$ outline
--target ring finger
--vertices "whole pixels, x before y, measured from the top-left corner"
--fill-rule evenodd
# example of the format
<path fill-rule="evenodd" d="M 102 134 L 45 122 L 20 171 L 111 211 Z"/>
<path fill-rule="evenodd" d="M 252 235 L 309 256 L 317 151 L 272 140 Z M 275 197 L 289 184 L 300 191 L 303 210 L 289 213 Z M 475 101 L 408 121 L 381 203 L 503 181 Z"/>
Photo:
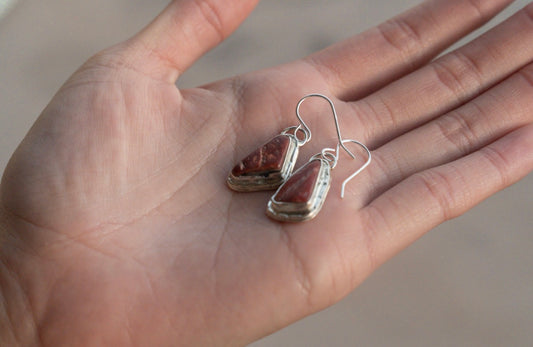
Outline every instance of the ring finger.
<path fill-rule="evenodd" d="M 404 179 L 418 172 L 450 162 L 467 155 L 487 145 L 515 129 L 533 122 L 533 104 L 531 100 L 533 93 L 533 64 L 530 64 L 503 82 L 465 105 L 442 116 L 427 124 L 401 136 L 376 149 L 373 154 L 373 164 L 364 176 L 358 187 L 369 187 L 363 191 L 359 189 L 350 190 L 348 185 L 348 194 L 355 198 L 357 207 L 363 207 L 375 198 Z"/>

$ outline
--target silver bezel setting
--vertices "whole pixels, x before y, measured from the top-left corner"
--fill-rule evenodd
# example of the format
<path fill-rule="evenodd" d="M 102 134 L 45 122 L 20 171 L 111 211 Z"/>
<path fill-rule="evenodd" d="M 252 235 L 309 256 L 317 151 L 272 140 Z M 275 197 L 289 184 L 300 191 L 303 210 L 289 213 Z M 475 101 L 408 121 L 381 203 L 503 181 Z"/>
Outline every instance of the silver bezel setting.
<path fill-rule="evenodd" d="M 299 150 L 298 141 L 294 135 L 288 134 L 281 134 L 288 137 L 290 140 L 286 155 L 280 171 L 272 172 L 267 175 L 263 175 L 235 176 L 230 172 L 227 179 L 227 184 L 232 190 L 240 192 L 246 192 L 268 190 L 276 189 L 288 179 L 292 173 L 297 160 Z"/>
<path fill-rule="evenodd" d="M 308 201 L 304 203 L 296 203 L 280 202 L 275 200 L 274 197 L 277 193 L 273 195 L 268 204 L 266 214 L 273 219 L 284 222 L 299 222 L 311 220 L 319 213 L 324 203 L 331 184 L 331 171 L 330 164 L 326 161 L 322 159 L 312 159 L 315 160 L 320 160 L 321 164 L 317 179 L 311 195 Z"/>

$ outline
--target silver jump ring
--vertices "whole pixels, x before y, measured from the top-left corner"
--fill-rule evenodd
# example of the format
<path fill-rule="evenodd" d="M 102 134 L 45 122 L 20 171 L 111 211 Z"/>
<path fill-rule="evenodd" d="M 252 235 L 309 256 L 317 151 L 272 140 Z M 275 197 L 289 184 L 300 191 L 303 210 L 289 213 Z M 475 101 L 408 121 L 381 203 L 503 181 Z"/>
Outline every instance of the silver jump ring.
<path fill-rule="evenodd" d="M 313 156 L 310 160 L 318 159 L 326 161 L 330 166 L 331 170 L 335 168 L 338 162 L 338 150 L 336 151 L 335 149 L 331 148 L 324 148 L 321 152 Z"/>
<path fill-rule="evenodd" d="M 282 134 L 289 134 L 295 137 L 298 145 L 300 147 L 304 145 L 309 142 L 311 138 L 311 134 L 309 132 L 306 128 L 301 127 L 301 125 L 297 125 L 299 126 L 292 126 L 287 128 L 282 131 Z M 299 132 L 304 135 L 302 140 L 298 135 Z"/>

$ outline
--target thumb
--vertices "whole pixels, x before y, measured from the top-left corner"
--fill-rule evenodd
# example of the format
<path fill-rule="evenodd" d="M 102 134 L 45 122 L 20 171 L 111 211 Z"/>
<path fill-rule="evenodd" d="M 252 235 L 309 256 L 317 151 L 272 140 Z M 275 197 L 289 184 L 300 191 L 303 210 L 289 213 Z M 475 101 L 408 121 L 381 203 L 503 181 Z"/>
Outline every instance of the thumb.
<path fill-rule="evenodd" d="M 155 78 L 168 80 L 174 83 L 180 75 L 205 53 L 220 43 L 234 31 L 250 13 L 258 2 L 258 0 L 173 0 L 158 17 L 128 42 L 130 54 L 138 59 L 133 59 L 147 73 Z"/>

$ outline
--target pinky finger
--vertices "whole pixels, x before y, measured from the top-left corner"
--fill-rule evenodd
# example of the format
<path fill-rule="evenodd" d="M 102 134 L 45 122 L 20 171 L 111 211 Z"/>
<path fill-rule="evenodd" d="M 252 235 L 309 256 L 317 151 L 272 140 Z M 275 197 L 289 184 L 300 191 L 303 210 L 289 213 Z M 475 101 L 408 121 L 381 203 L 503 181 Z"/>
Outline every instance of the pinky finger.
<path fill-rule="evenodd" d="M 414 174 L 373 201 L 363 209 L 364 216 L 370 237 L 370 246 L 378 263 L 383 262 L 416 240 L 429 230 L 443 222 L 459 216 L 496 192 L 505 188 L 520 180 L 533 170 L 533 125 L 528 125 L 513 132 L 474 153 L 450 163 Z"/>

